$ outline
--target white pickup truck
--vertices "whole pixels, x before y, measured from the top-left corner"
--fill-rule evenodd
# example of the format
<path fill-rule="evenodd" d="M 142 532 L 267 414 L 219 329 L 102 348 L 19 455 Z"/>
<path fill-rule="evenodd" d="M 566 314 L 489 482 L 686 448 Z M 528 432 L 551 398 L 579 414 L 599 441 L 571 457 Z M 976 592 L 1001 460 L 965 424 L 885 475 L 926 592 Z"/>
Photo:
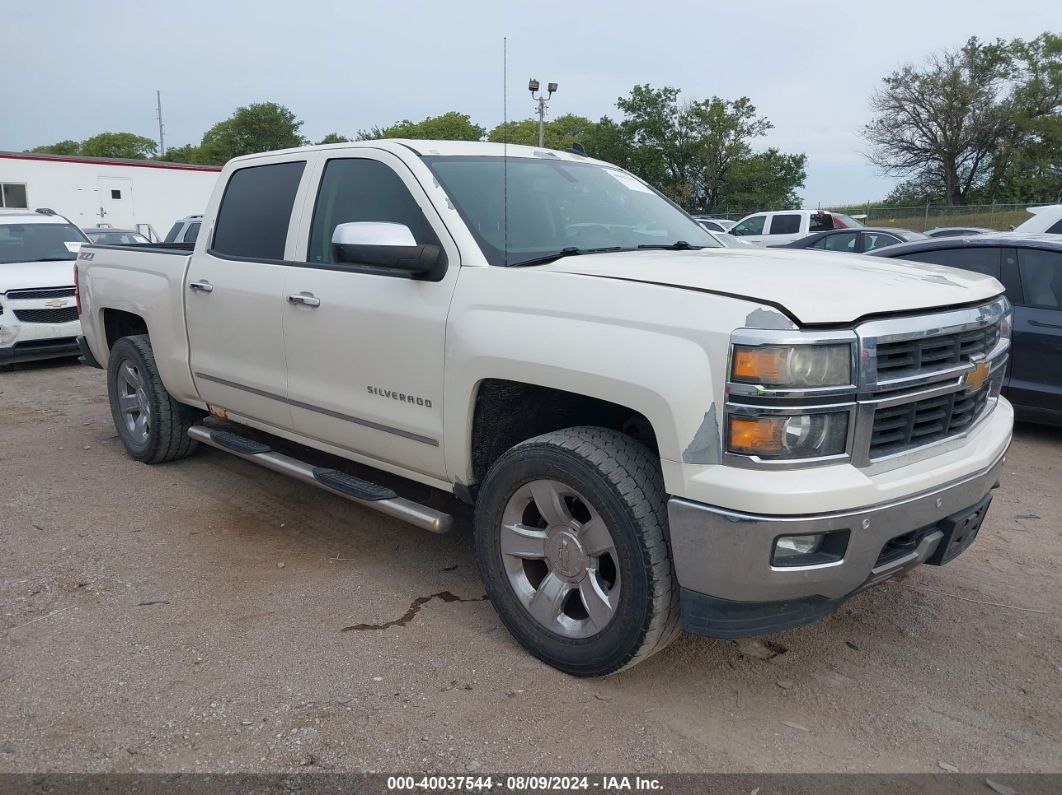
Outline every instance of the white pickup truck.
<path fill-rule="evenodd" d="M 236 158 L 223 171 L 194 246 L 83 247 L 77 265 L 85 359 L 106 369 L 114 424 L 129 455 L 148 464 L 171 461 L 207 444 L 434 532 L 448 530 L 452 516 L 350 472 L 307 462 L 321 451 L 451 493 L 475 506 L 474 537 L 480 570 L 490 599 L 510 631 L 533 655 L 572 675 L 604 675 L 634 664 L 666 645 L 678 629 L 723 638 L 769 633 L 822 619 L 853 594 L 920 563 L 944 564 L 968 546 L 981 526 L 1011 438 L 1013 410 L 999 394 L 1009 346 L 1010 310 L 1001 285 L 990 277 L 931 265 L 809 252 L 724 249 L 677 207 L 627 171 L 579 155 L 502 144 L 389 140 L 311 147 Z"/>

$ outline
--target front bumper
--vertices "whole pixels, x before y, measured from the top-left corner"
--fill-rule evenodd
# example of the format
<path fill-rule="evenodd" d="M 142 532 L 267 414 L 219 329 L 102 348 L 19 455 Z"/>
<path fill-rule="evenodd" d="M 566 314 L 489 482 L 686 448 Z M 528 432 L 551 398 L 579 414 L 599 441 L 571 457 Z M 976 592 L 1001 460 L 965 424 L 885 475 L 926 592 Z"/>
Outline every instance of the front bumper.
<path fill-rule="evenodd" d="M 902 500 L 855 511 L 801 516 L 769 516 L 729 511 L 678 498 L 670 498 L 668 508 L 673 557 L 681 594 L 682 624 L 687 631 L 718 637 L 738 637 L 777 631 L 805 624 L 828 615 L 850 596 L 931 558 L 945 535 L 937 526 L 947 519 L 978 504 L 998 484 L 1005 457 L 1001 454 L 989 467 L 963 479 Z M 840 560 L 805 566 L 776 566 L 770 561 L 777 537 L 848 530 L 848 543 Z M 914 546 L 902 554 L 885 554 L 890 540 L 914 532 Z"/>
<path fill-rule="evenodd" d="M 74 357 L 80 353 L 76 337 L 71 336 L 67 338 L 49 339 L 51 338 L 16 342 L 13 346 L 5 347 L 0 347 L 0 366 L 55 358 Z"/>

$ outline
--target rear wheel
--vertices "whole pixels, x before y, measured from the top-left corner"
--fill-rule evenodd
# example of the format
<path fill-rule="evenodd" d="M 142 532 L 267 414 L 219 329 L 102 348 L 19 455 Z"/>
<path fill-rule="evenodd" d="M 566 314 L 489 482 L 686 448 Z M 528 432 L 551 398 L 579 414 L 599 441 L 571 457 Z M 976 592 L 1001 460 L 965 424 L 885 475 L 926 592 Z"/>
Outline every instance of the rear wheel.
<path fill-rule="evenodd" d="M 475 529 L 477 554 L 490 599 L 513 636 L 531 653 L 560 670 L 579 676 L 605 675 L 633 665 L 666 646 L 677 632 L 677 592 L 666 536 L 666 507 L 661 473 L 653 453 L 629 437 L 609 429 L 580 427 L 550 433 L 517 445 L 499 458 L 487 475 L 477 501 Z"/>
<path fill-rule="evenodd" d="M 136 460 L 152 464 L 175 460 L 188 456 L 196 450 L 198 444 L 187 436 L 187 430 L 203 416 L 203 412 L 174 400 L 165 389 L 159 376 L 148 335 L 136 335 L 119 339 L 111 349 L 108 361 L 108 391 L 113 420 L 119 437 L 128 454 Z"/>

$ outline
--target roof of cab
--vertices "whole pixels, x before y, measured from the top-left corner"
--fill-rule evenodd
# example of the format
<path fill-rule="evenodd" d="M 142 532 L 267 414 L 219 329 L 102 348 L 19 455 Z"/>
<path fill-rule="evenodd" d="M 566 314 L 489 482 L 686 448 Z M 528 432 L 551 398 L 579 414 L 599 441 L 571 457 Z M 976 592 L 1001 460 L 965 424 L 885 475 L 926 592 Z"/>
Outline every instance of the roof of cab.
<path fill-rule="evenodd" d="M 513 158 L 542 158 L 612 165 L 578 153 L 522 145 L 472 141 L 401 139 L 378 139 L 373 140 L 309 146 L 251 154 L 235 158 L 230 162 L 241 162 L 263 157 L 290 154 L 302 154 L 319 151 L 333 151 L 364 148 L 379 149 L 395 152 L 400 148 L 411 151 L 420 156 L 508 157 Z"/>

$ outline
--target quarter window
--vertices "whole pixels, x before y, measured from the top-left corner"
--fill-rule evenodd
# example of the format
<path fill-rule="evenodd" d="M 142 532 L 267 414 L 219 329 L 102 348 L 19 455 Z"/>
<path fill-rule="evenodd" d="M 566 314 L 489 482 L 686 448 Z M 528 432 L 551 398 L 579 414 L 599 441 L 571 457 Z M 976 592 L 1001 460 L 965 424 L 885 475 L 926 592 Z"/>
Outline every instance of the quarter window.
<path fill-rule="evenodd" d="M 828 231 L 834 228 L 833 218 L 831 214 L 827 213 L 815 213 L 810 216 L 809 223 L 809 231 L 813 232 Z"/>
<path fill-rule="evenodd" d="M 1036 249 L 1018 249 L 1019 268 L 1025 301 L 1026 305 L 1053 308 L 1062 308 L 1062 253 Z"/>
<path fill-rule="evenodd" d="M 245 168 L 234 172 L 229 180 L 219 209 L 213 241 L 212 251 L 218 254 L 262 260 L 282 260 L 294 201 L 304 168 L 305 162 L 287 162 Z"/>
<path fill-rule="evenodd" d="M 801 216 L 796 214 L 786 214 L 784 215 L 774 215 L 771 222 L 770 231 L 770 235 L 781 234 L 794 234 L 799 233 L 800 229 Z"/>
<path fill-rule="evenodd" d="M 1054 234 L 1062 234 L 1062 220 L 1060 220 L 1047 229 L 1047 233 Z"/>
<path fill-rule="evenodd" d="M 865 251 L 870 251 L 899 243 L 901 240 L 895 236 L 883 233 L 873 233 L 867 232 L 865 235 Z"/>
<path fill-rule="evenodd" d="M 328 162 L 322 178 L 311 227 L 307 260 L 312 263 L 334 264 L 331 241 L 335 229 L 339 224 L 355 222 L 386 222 L 404 225 L 409 228 L 418 244 L 439 244 L 438 238 L 417 202 L 396 172 L 384 163 L 370 159 L 335 159 Z"/>
<path fill-rule="evenodd" d="M 26 184 L 5 183 L 0 185 L 0 207 L 25 209 L 28 208 Z"/>

